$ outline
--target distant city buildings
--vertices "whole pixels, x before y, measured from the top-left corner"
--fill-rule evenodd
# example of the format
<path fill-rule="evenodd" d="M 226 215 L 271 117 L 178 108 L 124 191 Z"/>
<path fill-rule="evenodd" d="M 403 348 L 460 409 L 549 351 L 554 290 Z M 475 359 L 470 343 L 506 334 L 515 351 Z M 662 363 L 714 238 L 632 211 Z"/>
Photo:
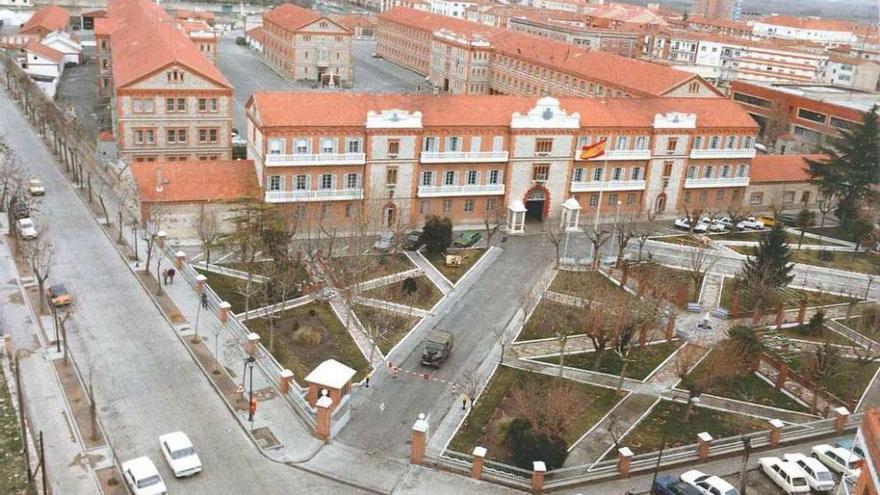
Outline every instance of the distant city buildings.
<path fill-rule="evenodd" d="M 70 17 L 65 9 L 55 6 L 47 6 L 39 9 L 21 26 L 17 33 L 0 36 L 0 44 L 46 95 L 53 99 L 66 64 L 79 64 L 81 60 L 82 47 L 77 37 L 67 31 Z"/>

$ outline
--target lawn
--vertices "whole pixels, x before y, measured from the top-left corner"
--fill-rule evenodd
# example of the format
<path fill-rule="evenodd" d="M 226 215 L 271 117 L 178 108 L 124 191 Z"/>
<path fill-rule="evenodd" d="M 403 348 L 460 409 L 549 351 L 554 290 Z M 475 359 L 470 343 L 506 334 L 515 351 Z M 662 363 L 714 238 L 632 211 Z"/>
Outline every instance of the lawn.
<path fill-rule="evenodd" d="M 880 366 L 880 362 L 876 362 L 863 364 L 851 359 L 842 359 L 829 376 L 819 380 L 823 388 L 846 402 L 859 399 Z M 805 351 L 788 360 L 792 370 L 800 373 L 804 370 L 810 357 L 809 352 Z"/>
<path fill-rule="evenodd" d="M 583 328 L 584 324 L 583 317 L 585 309 L 570 306 L 543 299 L 536 307 L 530 318 L 526 323 L 518 339 L 522 341 L 546 338 L 551 338 L 555 336 L 557 324 L 572 334 L 584 333 Z"/>
<path fill-rule="evenodd" d="M 847 346 L 853 345 L 853 341 L 841 334 L 825 326 L 818 332 L 814 334 L 810 332 L 808 325 L 799 325 L 799 326 L 766 332 L 768 336 L 776 334 L 786 338 L 808 341 L 809 342 L 824 343 Z"/>
<path fill-rule="evenodd" d="M 246 280 L 241 279 L 203 270 L 196 268 L 199 273 L 207 277 L 207 284 L 217 295 L 220 299 L 230 303 L 232 312 L 236 314 L 245 312 L 246 304 L 246 298 L 239 291 L 247 284 Z M 262 290 L 258 290 L 250 299 L 249 309 L 255 309 L 265 305 L 262 299 Z M 257 290 L 263 286 L 258 282 L 252 281 L 252 287 Z"/>
<path fill-rule="evenodd" d="M 797 263 L 806 264 L 828 268 L 865 273 L 872 274 L 880 274 L 880 255 L 868 252 L 859 252 L 804 250 L 797 250 L 792 246 L 792 260 Z M 732 246 L 731 248 L 740 253 L 750 256 L 754 256 L 754 248 L 749 246 Z"/>
<path fill-rule="evenodd" d="M 440 254 L 433 255 L 426 252 L 424 254 L 427 260 L 451 282 L 455 285 L 461 277 L 484 255 L 487 249 L 483 248 L 471 248 L 467 249 L 447 249 L 446 254 L 463 256 L 461 265 L 453 266 L 447 266 L 445 262 L 445 254 Z"/>
<path fill-rule="evenodd" d="M 506 427 L 515 417 L 515 405 L 512 396 L 515 390 L 548 390 L 556 385 L 558 378 L 502 366 L 496 372 L 450 444 L 450 448 L 459 452 L 470 453 L 475 446 L 482 446 L 488 449 L 488 456 L 493 459 L 504 461 L 509 460 L 509 452 L 506 445 Z M 605 415 L 620 399 L 614 390 L 599 388 L 587 384 L 571 382 L 566 380 L 565 384 L 571 387 L 571 401 L 579 405 L 577 412 L 571 419 L 569 430 L 563 439 L 570 445 Z M 541 403 L 534 406 L 541 407 Z"/>
<path fill-rule="evenodd" d="M 416 268 L 404 253 L 383 254 L 374 254 L 343 256 L 331 258 L 327 263 L 328 275 L 331 279 L 335 277 L 340 281 L 336 283 L 348 285 L 382 277 Z"/>
<path fill-rule="evenodd" d="M 442 299 L 443 293 L 425 276 L 420 276 L 412 278 L 416 284 L 415 292 L 408 293 L 404 289 L 405 280 L 400 281 L 365 291 L 361 294 L 365 297 L 386 301 L 417 308 L 428 310 L 432 309 L 434 305 Z"/>
<path fill-rule="evenodd" d="M 354 304 L 353 309 L 354 313 L 363 325 L 378 329 L 379 334 L 376 339 L 376 344 L 385 356 L 412 328 L 420 319 L 415 317 L 358 304 Z"/>
<path fill-rule="evenodd" d="M 818 227 L 808 228 L 807 232 L 841 240 L 846 241 L 853 242 L 851 235 L 846 230 L 839 226 L 835 226 L 831 227 Z"/>
<path fill-rule="evenodd" d="M 5 379 L 4 370 L 0 366 L 0 418 L 0 431 L 4 432 L 0 438 L 0 457 L 3 461 L 0 465 L 0 493 L 12 494 L 19 493 L 27 488 L 27 479 L 23 454 L 21 448 L 21 440 L 18 416 L 14 407 Z M 36 493 L 35 489 L 32 493 Z"/>
<path fill-rule="evenodd" d="M 621 288 L 617 286 L 606 277 L 597 271 L 581 271 L 559 270 L 550 286 L 551 291 L 569 295 L 587 300 L 592 299 L 602 300 L 602 294 L 607 294 L 607 291 L 614 291 L 622 294 L 624 293 Z"/>
<path fill-rule="evenodd" d="M 630 351 L 629 360 L 626 376 L 636 380 L 644 380 L 665 360 L 681 346 L 680 342 L 670 342 L 636 347 Z M 599 369 L 594 371 L 620 376 L 623 366 L 623 361 L 618 354 L 607 349 L 603 354 Z M 595 351 L 566 355 L 565 366 L 589 370 L 594 370 Z M 540 359 L 542 361 L 559 365 L 559 355 Z"/>
<path fill-rule="evenodd" d="M 335 314 L 328 303 L 315 302 L 283 311 L 275 322 L 275 346 L 271 348 L 269 322 L 262 318 L 248 321 L 247 327 L 261 336 L 261 342 L 273 355 L 282 367 L 290 369 L 299 383 L 303 385 L 303 378 L 322 362 L 332 358 L 356 370 L 354 381 L 360 380 L 368 371 L 369 367 L 366 359 Z"/>
<path fill-rule="evenodd" d="M 646 262 L 632 265 L 630 269 L 630 277 L 642 286 L 642 293 L 654 292 L 656 296 L 680 307 L 686 307 L 687 303 L 696 299 L 694 293 L 700 289 L 695 286 L 694 281 L 689 272 L 650 262 Z"/>
<path fill-rule="evenodd" d="M 759 242 L 770 230 L 763 231 L 741 231 L 721 234 L 711 237 L 717 241 L 750 241 Z M 821 240 L 803 236 L 802 245 L 838 245 L 821 241 Z M 788 242 L 792 248 L 796 248 L 800 237 L 799 233 L 794 233 L 788 232 L 786 236 Z"/>
<path fill-rule="evenodd" d="M 697 443 L 697 434 L 707 432 L 716 439 L 734 436 L 742 433 L 763 431 L 768 427 L 766 421 L 742 415 L 698 407 L 693 407 L 688 419 L 685 423 L 686 405 L 663 400 L 620 442 L 622 446 L 629 447 L 636 454 L 652 452 L 659 450 L 663 441 L 663 433 L 666 429 L 666 447 L 670 448 Z"/>
<path fill-rule="evenodd" d="M 800 411 L 805 409 L 801 404 L 776 389 L 765 381 L 759 378 L 753 373 L 745 370 L 737 372 L 727 365 L 728 358 L 719 351 L 713 351 L 690 373 L 689 377 L 703 377 L 717 367 L 724 367 L 720 377 L 709 381 L 704 393 L 778 408 Z"/>
<path fill-rule="evenodd" d="M 875 341 L 880 341 L 880 319 L 873 315 L 864 315 L 838 321 L 853 330 Z"/>
<path fill-rule="evenodd" d="M 672 244 L 680 245 L 693 246 L 698 246 L 702 244 L 695 237 L 688 234 L 683 234 L 681 235 L 677 235 L 657 237 L 651 238 L 651 240 Z"/>
<path fill-rule="evenodd" d="M 227 262 L 222 265 L 240 271 L 247 272 L 249 266 L 253 266 L 253 273 L 271 278 L 273 274 L 273 268 L 276 264 L 276 262 L 272 260 L 266 260 L 264 261 L 257 261 L 252 264 L 249 262 Z M 302 263 L 298 263 L 295 268 L 295 279 L 299 284 L 303 281 L 308 280 L 309 276 L 307 271 Z"/>
<path fill-rule="evenodd" d="M 807 307 L 822 306 L 849 302 L 853 299 L 846 297 L 822 292 L 808 291 L 790 287 L 786 287 L 782 292 L 783 305 L 785 309 L 789 309 L 798 308 L 803 297 L 807 297 Z M 734 283 L 732 278 L 725 278 L 723 285 L 721 299 L 721 307 L 731 310 L 734 297 Z M 740 317 L 753 309 L 754 305 L 750 298 L 747 294 L 740 294 L 739 303 Z M 763 311 L 775 310 L 775 305 L 767 302 L 762 309 Z"/>

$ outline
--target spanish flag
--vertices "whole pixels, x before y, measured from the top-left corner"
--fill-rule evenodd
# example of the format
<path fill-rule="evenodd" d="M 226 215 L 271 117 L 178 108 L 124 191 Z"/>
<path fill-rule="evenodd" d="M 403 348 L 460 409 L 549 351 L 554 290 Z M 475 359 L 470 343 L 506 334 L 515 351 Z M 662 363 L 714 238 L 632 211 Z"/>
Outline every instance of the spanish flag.
<path fill-rule="evenodd" d="M 604 138 L 599 141 L 591 145 L 583 146 L 580 152 L 580 160 L 587 160 L 599 157 L 605 154 L 606 139 Z"/>

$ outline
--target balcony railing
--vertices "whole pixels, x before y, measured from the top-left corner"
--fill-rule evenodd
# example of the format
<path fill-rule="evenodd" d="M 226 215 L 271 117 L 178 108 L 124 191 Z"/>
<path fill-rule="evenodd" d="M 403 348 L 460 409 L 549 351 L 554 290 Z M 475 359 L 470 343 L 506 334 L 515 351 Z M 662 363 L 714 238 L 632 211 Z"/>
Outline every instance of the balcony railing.
<path fill-rule="evenodd" d="M 365 165 L 365 153 L 321 153 L 319 154 L 270 154 L 266 156 L 265 162 L 267 166 L 308 166 L 331 165 Z"/>
<path fill-rule="evenodd" d="M 264 200 L 268 203 L 289 202 L 332 201 L 355 200 L 363 199 L 363 189 L 322 189 L 320 190 L 277 191 L 266 191 Z"/>
<path fill-rule="evenodd" d="M 439 152 L 431 151 L 423 151 L 421 154 L 421 163 L 458 163 L 499 162 L 504 162 L 508 161 L 509 151 L 464 152 L 454 151 Z"/>
<path fill-rule="evenodd" d="M 607 160 L 611 161 L 616 160 L 648 160 L 651 156 L 651 152 L 648 148 L 643 150 L 607 150 L 604 155 L 590 159 L 590 161 L 600 161 Z M 579 158 L 579 152 L 576 156 Z"/>
<path fill-rule="evenodd" d="M 422 197 L 460 196 L 499 195 L 503 195 L 506 187 L 502 184 L 489 184 L 487 185 L 470 185 L 448 186 L 419 186 L 417 196 Z"/>
<path fill-rule="evenodd" d="M 704 188 L 727 187 L 745 187 L 749 185 L 750 181 L 749 177 L 730 177 L 722 178 L 686 178 L 684 186 L 686 188 Z"/>
<path fill-rule="evenodd" d="M 607 181 L 571 182 L 571 192 L 587 192 L 610 191 L 629 191 L 644 190 L 647 183 L 643 180 L 626 180 L 624 181 Z"/>
<path fill-rule="evenodd" d="M 741 158 L 748 159 L 753 158 L 756 154 L 756 150 L 753 148 L 745 148 L 741 149 L 692 149 L 689 157 L 698 159 L 735 158 Z"/>

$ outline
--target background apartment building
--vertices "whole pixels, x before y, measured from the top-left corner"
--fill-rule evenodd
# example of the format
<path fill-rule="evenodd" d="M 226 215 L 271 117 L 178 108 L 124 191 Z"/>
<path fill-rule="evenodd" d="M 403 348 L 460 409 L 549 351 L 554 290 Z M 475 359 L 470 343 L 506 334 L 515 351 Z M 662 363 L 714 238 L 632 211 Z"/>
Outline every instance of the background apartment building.
<path fill-rule="evenodd" d="M 563 203 L 573 198 L 581 208 L 581 221 L 586 224 L 595 216 L 654 209 L 667 215 L 684 208 L 724 210 L 743 201 L 757 128 L 753 120 L 731 100 L 712 98 L 661 98 L 601 100 L 552 97 L 346 94 L 328 93 L 255 93 L 247 104 L 249 156 L 254 162 L 266 202 L 290 204 L 312 219 L 345 222 L 367 205 L 376 224 L 400 221 L 417 224 L 431 214 L 450 217 L 457 225 L 478 224 L 511 213 L 537 220 L 563 215 Z M 599 158 L 582 155 L 583 149 L 604 141 L 607 151 Z"/>
<path fill-rule="evenodd" d="M 262 29 L 264 34 L 263 56 L 270 66 L 284 76 L 295 80 L 312 81 L 326 86 L 349 87 L 353 84 L 352 74 L 351 45 L 352 31 L 339 23 L 314 11 L 291 4 L 284 4 L 264 13 Z"/>
<path fill-rule="evenodd" d="M 100 95 L 109 98 L 112 116 L 112 128 L 122 157 L 134 162 L 211 161 L 231 159 L 232 88 L 223 75 L 195 44 L 177 26 L 176 22 L 162 7 L 147 0 L 112 0 L 108 6 L 108 17 L 96 19 L 95 31 L 96 37 L 97 80 Z"/>
<path fill-rule="evenodd" d="M 639 57 L 641 50 L 641 37 L 638 32 L 630 30 L 618 30 L 588 26 L 578 22 L 574 22 L 547 16 L 530 16 L 528 17 L 513 17 L 508 20 L 508 27 L 511 31 L 522 32 L 566 43 L 594 51 L 603 51 L 631 58 Z"/>

